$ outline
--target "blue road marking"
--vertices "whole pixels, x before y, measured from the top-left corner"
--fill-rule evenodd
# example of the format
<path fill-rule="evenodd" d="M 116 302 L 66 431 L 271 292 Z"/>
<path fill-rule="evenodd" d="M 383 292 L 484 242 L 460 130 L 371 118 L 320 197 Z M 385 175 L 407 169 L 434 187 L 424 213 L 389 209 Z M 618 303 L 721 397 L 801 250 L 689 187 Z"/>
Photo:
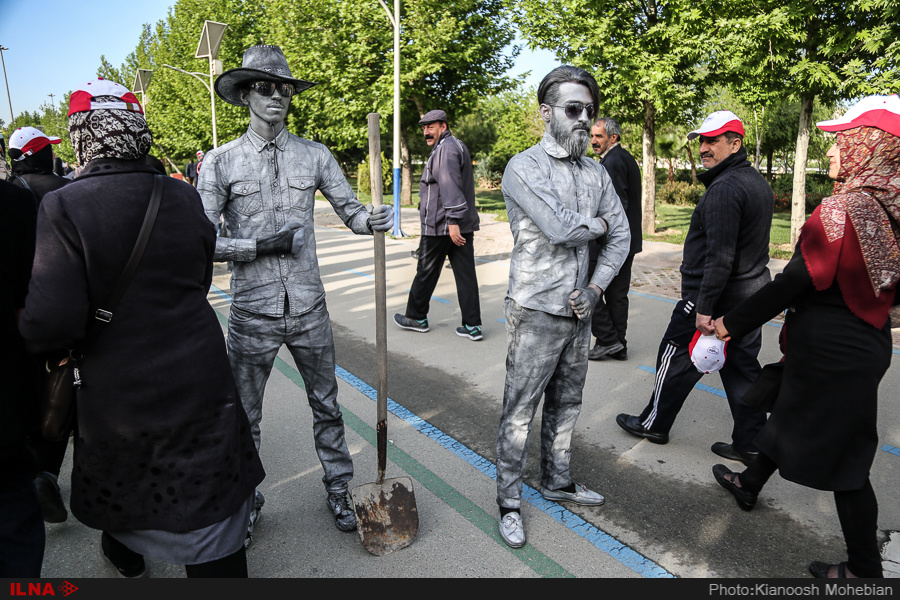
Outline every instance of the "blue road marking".
<path fill-rule="evenodd" d="M 537 490 L 523 483 L 523 498 L 537 508 L 614 559 L 646 578 L 674 578 L 675 576 L 663 568 L 557 503 L 545 500 Z M 390 412 L 492 479 L 496 480 L 496 467 L 492 462 L 471 450 L 389 398 L 386 405 Z M 372 400 L 377 401 L 377 390 L 340 366 L 336 365 L 335 370 L 336 375 Z M 209 290 L 230 303 L 232 299 L 230 295 L 212 284 Z"/>

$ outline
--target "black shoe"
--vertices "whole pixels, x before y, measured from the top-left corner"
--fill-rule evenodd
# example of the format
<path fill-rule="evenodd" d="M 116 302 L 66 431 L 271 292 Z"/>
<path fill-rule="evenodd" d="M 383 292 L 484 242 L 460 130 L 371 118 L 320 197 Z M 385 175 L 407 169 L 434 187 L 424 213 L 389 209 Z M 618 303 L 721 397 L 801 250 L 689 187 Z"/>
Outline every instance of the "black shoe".
<path fill-rule="evenodd" d="M 837 567 L 836 578 L 847 578 L 846 571 L 846 563 L 842 562 L 837 564 L 831 564 L 819 561 L 815 561 L 809 565 L 809 572 L 816 578 L 829 578 L 828 572 L 832 566 Z"/>
<path fill-rule="evenodd" d="M 735 461 L 741 462 L 748 466 L 758 457 L 759 452 L 745 452 L 737 450 L 733 447 L 733 444 L 729 444 L 722 442 L 716 442 L 711 447 L 712 452 L 724 458 Z"/>
<path fill-rule="evenodd" d="M 57 481 L 57 477 L 48 472 L 41 472 L 35 477 L 34 482 L 35 490 L 43 517 L 44 521 L 48 523 L 61 523 L 67 520 L 68 513 L 62 499 L 59 487 Z"/>
<path fill-rule="evenodd" d="M 619 414 L 616 418 L 617 424 L 624 430 L 633 435 L 646 438 L 651 442 L 657 444 L 665 444 L 669 441 L 669 437 L 667 433 L 658 433 L 645 428 L 640 422 L 639 417 L 625 414 Z"/>
<path fill-rule="evenodd" d="M 345 532 L 354 531 L 357 527 L 357 522 L 354 510 L 351 506 L 347 492 L 337 492 L 329 493 L 327 497 L 327 504 L 333 515 L 335 524 L 338 529 Z"/>
<path fill-rule="evenodd" d="M 101 536 L 101 551 L 104 558 L 117 570 L 120 577 L 125 578 L 138 578 L 147 577 L 147 571 L 143 556 L 129 549 L 123 544 L 104 531 Z"/>
<path fill-rule="evenodd" d="M 615 353 L 623 351 L 625 347 L 622 343 L 618 342 L 607 346 L 595 345 L 589 352 L 588 360 L 600 360 Z"/>
<path fill-rule="evenodd" d="M 609 354 L 608 357 L 619 361 L 626 361 L 628 358 L 627 347 L 619 351 Z"/>
<path fill-rule="evenodd" d="M 737 486 L 732 480 L 736 474 L 720 463 L 711 468 L 715 478 L 718 483 L 732 494 L 736 500 L 739 507 L 745 511 L 749 511 L 753 509 L 757 501 L 758 495 L 747 491 Z M 732 475 L 731 479 L 726 478 L 727 475 Z"/>

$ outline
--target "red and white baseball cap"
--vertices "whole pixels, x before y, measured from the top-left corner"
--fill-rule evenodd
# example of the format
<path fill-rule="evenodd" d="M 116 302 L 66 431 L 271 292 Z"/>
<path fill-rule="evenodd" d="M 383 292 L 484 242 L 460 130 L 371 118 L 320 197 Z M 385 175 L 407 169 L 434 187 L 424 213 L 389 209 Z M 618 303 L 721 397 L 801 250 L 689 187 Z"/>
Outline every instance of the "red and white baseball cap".
<path fill-rule="evenodd" d="M 70 95 L 68 115 L 79 112 L 102 109 L 119 109 L 143 114 L 143 109 L 136 96 L 123 85 L 100 78 L 84 84 Z M 115 101 L 98 101 L 94 99 L 102 96 L 113 96 L 119 99 Z"/>
<path fill-rule="evenodd" d="M 710 138 L 718 136 L 727 131 L 736 132 L 743 136 L 745 132 L 742 122 L 733 112 L 726 110 L 714 112 L 707 117 L 699 128 L 690 132 L 687 136 L 688 140 L 692 140 L 701 135 Z"/>
<path fill-rule="evenodd" d="M 900 96 L 894 95 L 874 95 L 865 97 L 847 111 L 843 116 L 836 119 L 818 122 L 816 127 L 829 132 L 836 132 L 863 126 L 868 126 L 880 129 L 896 136 L 900 136 Z"/>
<path fill-rule="evenodd" d="M 10 157 L 14 160 L 18 161 L 39 151 L 51 144 L 59 144 L 62 139 L 52 136 L 48 136 L 36 128 L 30 127 L 19 127 L 13 134 L 10 139 Z"/>
<path fill-rule="evenodd" d="M 721 369 L 725 363 L 727 342 L 717 339 L 715 335 L 703 335 L 698 329 L 689 345 L 691 360 L 695 367 L 702 373 L 712 373 Z"/>

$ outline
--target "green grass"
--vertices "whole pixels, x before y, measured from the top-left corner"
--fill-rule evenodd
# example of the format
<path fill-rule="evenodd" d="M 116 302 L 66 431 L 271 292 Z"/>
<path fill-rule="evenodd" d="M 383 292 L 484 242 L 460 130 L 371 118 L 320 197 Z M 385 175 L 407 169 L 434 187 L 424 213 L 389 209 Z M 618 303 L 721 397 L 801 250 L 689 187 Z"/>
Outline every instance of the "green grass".
<path fill-rule="evenodd" d="M 689 225 L 694 206 L 680 206 L 657 203 L 656 207 L 657 231 L 655 235 L 644 234 L 643 239 L 650 241 L 660 241 L 678 244 L 683 244 Z M 776 213 L 773 218 L 770 236 L 770 258 L 789 259 L 793 254 L 792 250 L 783 247 L 790 243 L 791 215 L 789 213 Z"/>

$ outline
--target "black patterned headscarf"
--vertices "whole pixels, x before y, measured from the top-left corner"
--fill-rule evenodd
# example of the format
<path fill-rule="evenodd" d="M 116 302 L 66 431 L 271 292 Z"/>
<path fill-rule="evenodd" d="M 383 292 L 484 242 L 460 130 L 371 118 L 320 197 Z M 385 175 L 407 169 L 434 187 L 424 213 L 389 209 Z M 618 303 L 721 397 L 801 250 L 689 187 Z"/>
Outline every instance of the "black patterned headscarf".
<path fill-rule="evenodd" d="M 152 143 L 152 136 L 142 113 L 119 109 L 97 109 L 88 111 L 72 113 L 69 117 L 69 135 L 78 162 L 83 165 L 96 158 L 116 158 L 128 160 L 138 160 L 148 154 Z M 96 100 L 116 100 L 112 97 L 100 96 Z"/>

